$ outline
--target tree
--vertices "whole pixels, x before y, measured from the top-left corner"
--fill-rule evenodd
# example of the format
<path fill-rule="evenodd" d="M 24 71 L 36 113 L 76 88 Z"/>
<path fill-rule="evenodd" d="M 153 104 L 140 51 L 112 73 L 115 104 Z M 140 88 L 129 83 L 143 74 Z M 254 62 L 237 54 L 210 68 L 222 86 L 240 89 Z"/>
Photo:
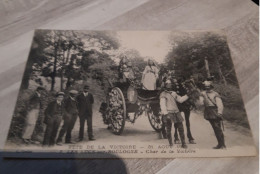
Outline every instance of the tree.
<path fill-rule="evenodd" d="M 227 45 L 226 38 L 222 35 L 218 33 L 208 32 L 201 32 L 197 33 L 184 33 L 180 35 L 174 37 L 172 43 L 172 50 L 168 54 L 166 58 L 166 62 L 168 63 L 168 68 L 172 68 L 172 66 L 175 62 L 179 71 L 177 71 L 179 75 L 184 76 L 184 78 L 188 78 L 192 75 L 194 75 L 205 78 L 209 75 L 209 70 L 211 75 L 215 76 L 216 80 L 226 85 L 228 83 L 237 84 L 237 82 L 235 74 Z"/>
<path fill-rule="evenodd" d="M 64 85 L 65 79 L 67 79 L 66 88 L 67 90 L 79 77 L 81 64 L 80 63 L 82 58 L 84 54 L 91 50 L 95 50 L 101 52 L 103 52 L 114 49 L 117 49 L 119 45 L 117 39 L 114 37 L 113 32 L 75 31 L 65 30 L 36 30 L 31 51 L 29 57 L 24 78 L 22 84 L 22 88 L 24 89 L 28 88 L 30 79 L 41 85 L 44 85 L 40 77 L 45 77 L 47 83 L 50 83 L 50 89 L 53 90 L 55 86 L 57 77 L 60 78 L 60 91 L 64 90 Z"/>
<path fill-rule="evenodd" d="M 41 83 L 41 82 L 37 76 L 38 76 L 40 67 L 47 61 L 47 57 L 45 56 L 44 55 L 44 51 L 48 46 L 48 42 L 45 42 L 50 39 L 50 35 L 49 34 L 50 30 L 36 30 L 34 34 L 33 40 L 31 48 L 25 70 L 23 78 L 21 85 L 21 89 L 27 89 L 29 86 L 29 80 L 31 79 L 37 81 L 39 82 L 37 83 Z"/>

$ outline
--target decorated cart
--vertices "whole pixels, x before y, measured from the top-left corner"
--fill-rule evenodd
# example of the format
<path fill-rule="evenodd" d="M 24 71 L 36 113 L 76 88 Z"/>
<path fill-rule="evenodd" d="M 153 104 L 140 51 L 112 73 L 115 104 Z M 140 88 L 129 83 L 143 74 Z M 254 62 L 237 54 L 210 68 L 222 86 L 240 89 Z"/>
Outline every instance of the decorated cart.
<path fill-rule="evenodd" d="M 142 89 L 140 86 L 136 85 L 134 81 L 129 81 L 127 82 L 121 82 L 123 83 L 118 82 L 114 84 L 109 82 L 111 87 L 108 92 L 106 102 L 102 103 L 100 108 L 100 112 L 102 113 L 104 123 L 108 125 L 108 127 L 114 134 L 119 135 L 123 132 L 125 125 L 125 121 L 129 122 L 134 123 L 138 117 L 142 115 L 147 116 L 152 128 L 156 131 L 160 132 L 162 128 L 162 117 L 160 113 L 160 106 L 159 99 L 160 91 L 158 90 L 150 91 Z"/>

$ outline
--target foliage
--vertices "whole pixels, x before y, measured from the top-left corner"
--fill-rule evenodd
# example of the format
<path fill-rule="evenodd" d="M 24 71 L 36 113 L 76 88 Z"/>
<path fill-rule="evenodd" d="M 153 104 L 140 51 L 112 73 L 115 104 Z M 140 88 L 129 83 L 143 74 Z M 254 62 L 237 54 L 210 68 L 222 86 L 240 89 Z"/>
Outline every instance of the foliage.
<path fill-rule="evenodd" d="M 230 121 L 238 123 L 249 128 L 247 120 L 243 102 L 236 77 L 231 57 L 229 51 L 227 42 L 225 36 L 222 35 L 216 32 L 191 32 L 189 33 L 185 33 L 173 34 L 170 38 L 172 45 L 172 50 L 168 54 L 165 59 L 166 65 L 168 69 L 175 69 L 176 73 L 179 78 L 188 79 L 193 78 L 196 84 L 200 85 L 206 78 L 210 76 L 214 76 L 214 85 L 215 89 L 221 96 L 225 107 L 224 112 L 224 118 Z M 206 65 L 208 62 L 208 68 Z"/>
<path fill-rule="evenodd" d="M 211 32 L 205 32 L 201 33 L 195 33 L 185 34 L 178 38 L 173 38 L 175 39 L 172 43 L 173 50 L 169 52 L 166 58 L 167 66 L 171 69 L 176 65 L 178 74 L 184 77 L 186 79 L 191 77 L 189 76 L 194 76 L 198 79 L 204 79 L 208 76 L 207 71 L 205 65 L 205 59 L 207 59 L 209 66 L 210 71 L 209 73 L 214 76 L 216 80 L 221 82 L 230 84 L 237 85 L 237 81 L 232 61 L 229 52 L 228 46 L 226 40 L 224 36 L 217 33 Z"/>
<path fill-rule="evenodd" d="M 80 80 L 81 59 L 92 50 L 102 52 L 109 49 L 117 49 L 119 45 L 117 40 L 110 32 L 106 32 L 92 31 L 87 32 L 64 30 L 36 30 L 32 46 L 31 52 L 30 52 L 22 85 L 22 89 L 27 89 L 29 86 L 29 81 L 32 80 L 40 85 L 44 85 L 40 77 L 45 77 L 47 81 L 51 83 L 51 89 L 53 92 L 56 82 L 56 78 L 59 77 L 60 79 L 60 91 L 64 90 L 64 82 L 67 81 L 66 85 L 66 89 L 73 85 L 75 81 Z"/>
<path fill-rule="evenodd" d="M 34 81 L 38 85 L 46 87 L 47 86 L 46 90 L 42 96 L 43 107 L 40 111 L 39 119 L 38 119 L 35 131 L 35 135 L 40 135 L 41 139 L 44 125 L 43 122 L 44 115 L 43 113 L 48 103 L 53 100 L 56 92 L 54 86 L 60 84 L 60 90 L 66 93 L 71 89 L 82 89 L 84 83 L 89 80 L 96 80 L 102 88 L 106 88 L 106 78 L 116 77 L 117 73 L 116 69 L 114 67 L 115 63 L 108 54 L 105 53 L 106 50 L 111 50 L 116 49 L 120 46 L 117 40 L 110 32 L 94 32 L 68 31 L 36 30 L 34 37 L 25 72 L 13 117 L 9 133 L 9 137 L 21 137 L 25 124 L 26 115 L 28 114 L 28 103 L 29 97 L 35 92 L 30 88 L 34 88 L 37 86 L 29 86 L 29 81 Z M 60 79 L 60 83 L 56 83 L 56 79 Z M 67 81 L 66 87 L 62 85 Z M 41 79 L 43 78 L 47 79 L 44 81 Z M 78 83 L 82 83 L 83 80 L 83 84 L 79 85 Z"/>

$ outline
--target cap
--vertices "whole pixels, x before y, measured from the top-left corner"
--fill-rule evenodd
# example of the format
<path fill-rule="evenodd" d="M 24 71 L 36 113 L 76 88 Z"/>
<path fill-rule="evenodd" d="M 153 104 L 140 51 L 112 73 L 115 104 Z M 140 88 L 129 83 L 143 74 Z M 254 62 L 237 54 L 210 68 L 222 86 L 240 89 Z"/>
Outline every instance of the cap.
<path fill-rule="evenodd" d="M 75 95 L 79 94 L 78 93 L 78 91 L 74 90 L 70 90 L 69 93 Z"/>
<path fill-rule="evenodd" d="M 213 86 L 211 81 L 205 81 L 203 82 L 205 89 L 210 89 L 211 88 L 212 90 Z"/>
<path fill-rule="evenodd" d="M 56 97 L 61 96 L 65 96 L 65 93 L 63 92 L 58 92 L 56 95 Z"/>

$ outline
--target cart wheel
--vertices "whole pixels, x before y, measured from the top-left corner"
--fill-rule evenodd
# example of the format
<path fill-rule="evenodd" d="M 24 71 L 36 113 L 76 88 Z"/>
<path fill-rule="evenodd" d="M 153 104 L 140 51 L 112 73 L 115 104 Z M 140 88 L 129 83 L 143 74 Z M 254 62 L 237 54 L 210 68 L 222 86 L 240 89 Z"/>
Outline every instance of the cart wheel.
<path fill-rule="evenodd" d="M 152 109 L 151 109 L 147 111 L 148 118 L 150 123 L 152 127 L 156 132 L 160 132 L 162 129 L 162 116 L 161 114 L 155 115 Z"/>
<path fill-rule="evenodd" d="M 116 87 L 112 89 L 109 94 L 109 109 L 108 107 L 109 113 L 109 121 L 111 128 L 112 132 L 117 135 L 120 135 L 123 131 L 125 125 L 126 111 L 126 106 L 124 97 L 122 91 L 118 88 Z"/>

